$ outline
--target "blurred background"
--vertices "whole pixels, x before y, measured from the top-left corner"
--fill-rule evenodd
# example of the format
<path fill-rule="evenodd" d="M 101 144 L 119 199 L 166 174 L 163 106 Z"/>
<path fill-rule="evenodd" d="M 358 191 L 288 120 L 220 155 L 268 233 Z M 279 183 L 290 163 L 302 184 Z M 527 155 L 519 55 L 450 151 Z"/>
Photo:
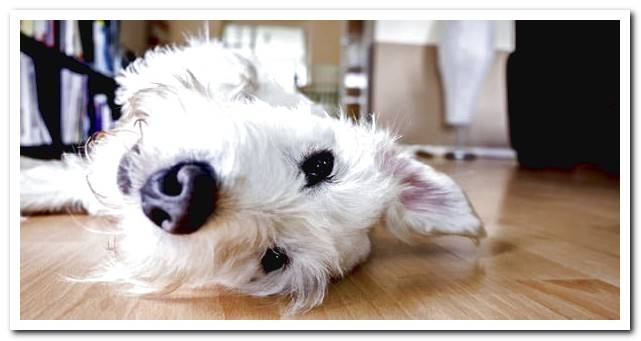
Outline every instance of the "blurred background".
<path fill-rule="evenodd" d="M 370 118 L 371 113 L 376 113 L 378 124 L 396 130 L 401 137 L 400 142 L 407 145 L 421 156 L 459 160 L 488 159 L 516 159 L 523 167 L 572 169 L 586 166 L 615 175 L 619 174 L 619 21 L 245 21 L 223 20 L 195 21 L 42 21 L 21 21 L 21 155 L 44 159 L 59 158 L 62 152 L 78 150 L 89 136 L 112 126 L 121 113 L 114 103 L 115 75 L 147 50 L 162 45 L 184 43 L 187 36 L 208 31 L 211 38 L 219 39 L 229 48 L 253 54 L 267 70 L 287 90 L 304 94 L 333 114 L 341 110 L 354 118 Z"/>
<path fill-rule="evenodd" d="M 377 125 L 397 131 L 401 146 L 460 184 L 489 233 L 480 246 L 462 238 L 435 238 L 424 244 L 405 245 L 378 229 L 373 230 L 371 260 L 353 273 L 350 280 L 333 285 L 327 303 L 305 317 L 344 319 L 620 319 L 619 295 L 621 242 L 619 165 L 620 161 L 620 50 L 619 21 L 233 21 L 21 21 L 20 98 L 21 170 L 39 163 L 36 159 L 57 159 L 66 151 L 82 151 L 85 139 L 112 126 L 121 113 L 114 101 L 115 76 L 131 62 L 156 46 L 184 43 L 187 36 L 207 32 L 231 49 L 253 56 L 288 91 L 302 93 L 334 116 L 341 110 L 354 119 L 371 120 L 375 112 Z M 89 287 L 58 280 L 67 269 L 90 269 L 106 257 L 105 235 L 76 227 L 103 221 L 94 218 L 64 215 L 31 216 L 21 221 L 21 318 L 115 319 L 128 318 L 162 319 L 280 318 L 270 304 L 229 294 L 209 298 L 202 290 L 164 300 L 126 297 L 97 283 Z"/>

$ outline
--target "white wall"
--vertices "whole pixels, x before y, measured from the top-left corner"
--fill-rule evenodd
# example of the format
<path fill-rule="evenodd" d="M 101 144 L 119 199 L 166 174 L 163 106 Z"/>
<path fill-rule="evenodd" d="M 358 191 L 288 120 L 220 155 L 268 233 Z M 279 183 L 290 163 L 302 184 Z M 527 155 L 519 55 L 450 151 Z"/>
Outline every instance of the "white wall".
<path fill-rule="evenodd" d="M 451 145 L 455 143 L 455 131 L 444 123 L 444 113 L 443 94 L 437 60 L 438 44 L 444 21 L 377 21 L 374 26 L 375 44 L 372 109 L 378 115 L 380 124 L 396 129 L 402 137 L 401 142 L 416 144 Z M 468 130 L 468 144 L 476 146 L 505 148 L 510 146 L 507 114 L 506 63 L 510 52 L 514 51 L 514 21 L 496 21 L 496 37 L 497 57 L 484 83 L 479 96 L 475 114 Z"/>
<path fill-rule="evenodd" d="M 443 21 L 430 20 L 422 21 L 387 21 L 384 20 L 375 22 L 374 37 L 375 42 L 414 45 L 437 45 L 439 41 Z M 498 50 L 503 51 L 510 52 L 514 50 L 514 21 L 495 21 L 496 25 L 496 46 Z"/>

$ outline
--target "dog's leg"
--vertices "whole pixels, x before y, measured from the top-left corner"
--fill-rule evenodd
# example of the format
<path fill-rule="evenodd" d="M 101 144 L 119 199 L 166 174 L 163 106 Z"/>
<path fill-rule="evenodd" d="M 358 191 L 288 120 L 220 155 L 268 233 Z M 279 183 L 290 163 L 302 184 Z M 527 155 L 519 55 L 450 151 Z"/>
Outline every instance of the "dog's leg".
<path fill-rule="evenodd" d="M 87 161 L 75 155 L 65 155 L 64 160 L 38 161 L 22 158 L 21 162 L 20 183 L 20 205 L 22 214 L 61 212 L 70 212 L 91 211 L 92 202 L 95 200 L 86 182 L 86 171 Z"/>

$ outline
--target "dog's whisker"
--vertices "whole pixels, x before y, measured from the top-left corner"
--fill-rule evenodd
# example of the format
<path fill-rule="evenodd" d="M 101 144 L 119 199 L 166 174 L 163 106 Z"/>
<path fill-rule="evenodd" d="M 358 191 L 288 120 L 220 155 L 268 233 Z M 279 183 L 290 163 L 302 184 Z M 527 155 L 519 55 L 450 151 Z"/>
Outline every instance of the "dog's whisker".
<path fill-rule="evenodd" d="M 134 125 L 135 126 L 137 126 L 139 130 L 139 135 L 141 140 L 143 140 L 144 136 L 142 126 L 144 123 L 146 126 L 147 122 L 145 118 L 139 118 L 135 120 Z"/>
<path fill-rule="evenodd" d="M 111 203 L 107 200 L 109 200 L 109 196 L 98 193 L 93 187 L 90 180 L 89 179 L 90 174 L 86 174 L 85 177 L 85 181 L 88 187 L 88 188 L 94 196 L 97 201 L 98 201 L 104 206 L 111 209 L 117 209 L 121 207 L 120 205 L 113 203 Z"/>

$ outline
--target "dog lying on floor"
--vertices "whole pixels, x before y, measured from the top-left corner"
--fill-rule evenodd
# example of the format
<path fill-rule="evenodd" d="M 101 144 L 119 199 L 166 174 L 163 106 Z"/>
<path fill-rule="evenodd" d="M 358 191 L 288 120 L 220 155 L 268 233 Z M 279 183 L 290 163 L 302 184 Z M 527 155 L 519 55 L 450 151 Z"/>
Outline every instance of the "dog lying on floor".
<path fill-rule="evenodd" d="M 340 278 L 366 259 L 370 251 L 369 230 L 380 221 L 397 237 L 407 241 L 414 235 L 461 235 L 477 239 L 485 235 L 485 230 L 461 189 L 448 177 L 398 151 L 389 132 L 376 128 L 373 122 L 334 118 L 317 109 L 302 95 L 288 93 L 245 58 L 213 42 L 195 39 L 183 47 L 160 48 L 149 52 L 119 75 L 116 102 L 122 106 L 123 115 L 113 129 L 88 142 L 84 155 L 66 155 L 62 160 L 21 171 L 21 208 L 22 214 L 80 209 L 89 213 L 114 217 L 118 222 L 118 244 L 112 258 L 89 280 L 124 283 L 137 293 L 167 292 L 182 286 L 198 286 L 215 283 L 252 295 L 290 295 L 289 312 L 304 311 L 322 303 L 330 278 Z"/>

